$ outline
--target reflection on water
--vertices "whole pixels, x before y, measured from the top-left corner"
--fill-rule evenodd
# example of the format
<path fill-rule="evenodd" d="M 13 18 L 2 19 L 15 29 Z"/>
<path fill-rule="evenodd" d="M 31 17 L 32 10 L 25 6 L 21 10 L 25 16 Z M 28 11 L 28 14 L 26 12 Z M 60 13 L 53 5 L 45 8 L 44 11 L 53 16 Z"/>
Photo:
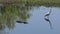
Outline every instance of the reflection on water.
<path fill-rule="evenodd" d="M 46 18 L 43 18 L 49 23 L 51 30 L 52 28 L 52 24 L 50 20 Z"/>
<path fill-rule="evenodd" d="M 10 29 L 14 29 L 16 20 L 20 22 L 21 20 L 21 23 L 27 24 L 27 22 L 26 22 L 29 17 L 30 19 L 30 15 L 29 11 L 31 8 L 32 7 L 21 6 L 21 7 L 9 4 L 7 4 L 2 7 L 1 5 L 0 10 L 0 15 L 1 13 L 0 20 L 0 30 L 4 31 L 4 30 L 6 27 Z M 2 33 L 3 33 L 3 32 L 2 31 Z"/>
<path fill-rule="evenodd" d="M 41 12 L 42 13 L 42 15 L 39 12 L 36 11 L 36 12 L 34 12 L 33 18 L 31 18 L 32 20 L 31 22 L 33 22 L 32 24 L 29 24 L 28 20 L 30 17 L 31 16 L 31 13 L 29 12 L 31 9 L 33 10 L 32 7 L 27 5 L 26 6 L 15 6 L 16 5 L 6 4 L 6 5 L 4 5 L 3 7 L 0 7 L 0 31 L 2 32 L 0 34 L 3 34 L 3 32 L 4 32 L 4 34 L 6 33 L 4 31 L 5 30 L 5 28 L 8 28 L 10 30 L 10 29 L 14 29 L 15 28 L 15 23 L 18 23 L 19 25 L 21 25 L 22 22 L 25 25 L 25 24 L 28 24 L 28 25 L 34 32 L 35 33 L 35 30 L 38 30 L 38 28 L 37 27 L 39 26 L 40 27 L 41 24 L 39 24 L 41 20 L 43 21 L 41 17 L 43 17 L 42 15 L 44 15 L 44 19 L 45 19 L 45 21 L 47 21 L 49 23 L 51 29 L 54 28 L 52 27 L 52 23 L 50 19 L 50 16 L 49 16 L 51 14 L 52 11 L 51 11 L 51 9 L 50 9 L 50 12 L 48 12 L 48 14 L 45 15 L 42 12 L 44 11 Z M 41 26 L 42 28 L 43 26 Z M 32 32 L 32 31 L 29 31 Z M 39 9 L 40 10 L 40 8 Z M 40 17 L 38 18 L 38 17 Z M 33 21 L 34 20 L 34 22 Z M 38 21 L 40 21 L 38 22 Z M 34 24 L 32 25 L 32 24 Z M 34 27 L 36 27 L 34 28 Z M 40 30 L 40 28 L 39 29 Z M 36 29 L 34 30 L 34 29 Z M 35 8 L 36 9 L 36 8 Z M 41 15 L 41 16 L 40 15 Z M 43 23 L 43 22 L 42 22 Z M 36 24 L 36 25 L 35 24 Z M 20 26 L 19 26 L 20 27 Z M 23 29 L 23 28 L 22 29 Z M 37 29 L 36 28 L 37 28 Z M 30 30 L 30 29 L 29 29 Z M 25 32 L 26 32 L 26 31 Z"/>
<path fill-rule="evenodd" d="M 52 28 L 52 24 L 49 18 L 50 15 L 52 11 L 51 12 L 52 8 L 51 7 L 50 11 L 45 14 L 44 19 L 49 23 L 51 30 Z"/>

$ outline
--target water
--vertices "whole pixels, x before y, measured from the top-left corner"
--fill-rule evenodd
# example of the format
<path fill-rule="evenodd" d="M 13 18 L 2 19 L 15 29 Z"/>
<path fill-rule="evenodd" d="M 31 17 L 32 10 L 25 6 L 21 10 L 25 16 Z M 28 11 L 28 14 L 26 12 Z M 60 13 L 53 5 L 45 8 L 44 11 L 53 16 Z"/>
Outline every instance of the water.
<path fill-rule="evenodd" d="M 41 7 L 36 8 L 38 7 L 34 7 L 31 11 L 30 9 L 32 15 L 31 16 L 28 20 L 28 24 L 23 24 L 17 23 L 15 24 L 15 28 L 12 30 L 6 30 L 9 31 L 9 34 L 60 34 L 60 26 L 59 28 L 60 24 L 60 8 L 56 7 L 52 7 L 52 10 L 51 7 L 39 6 Z M 49 17 L 50 22 L 51 21 L 53 29 L 51 29 L 49 23 L 45 20 L 44 19 L 44 15 L 49 11 L 50 11 L 51 8 L 51 12 L 52 11 L 50 16 Z"/>
<path fill-rule="evenodd" d="M 10 27 L 14 27 L 14 29 L 9 30 L 7 27 L 5 30 L 2 30 L 2 31 L 0 30 L 0 34 L 60 34 L 60 27 L 59 26 L 60 26 L 60 8 L 59 7 L 52 7 L 52 8 L 51 7 L 39 6 L 39 7 L 34 7 L 30 10 L 30 13 L 31 13 L 31 17 L 27 20 L 28 24 L 19 23 L 15 22 L 15 28 L 13 23 L 10 24 Z M 49 22 L 45 20 L 44 17 L 47 12 L 51 11 L 51 13 L 49 17 L 49 20 L 51 24 L 49 24 Z M 1 29 L 1 25 L 0 25 L 0 29 Z M 28 10 L 25 8 L 25 10 Z M 7 24 L 9 26 L 9 24 Z M 24 10 L 24 9 L 21 9 Z M 9 21 L 8 21 L 10 23 Z M 11 25 L 12 24 L 12 26 Z M 24 7 L 23 7 L 24 8 Z"/>

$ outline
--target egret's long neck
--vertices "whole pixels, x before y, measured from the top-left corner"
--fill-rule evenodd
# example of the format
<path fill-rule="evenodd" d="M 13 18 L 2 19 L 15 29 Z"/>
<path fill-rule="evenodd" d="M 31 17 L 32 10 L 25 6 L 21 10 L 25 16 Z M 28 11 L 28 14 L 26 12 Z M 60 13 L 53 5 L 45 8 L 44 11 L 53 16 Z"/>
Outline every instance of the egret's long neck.
<path fill-rule="evenodd" d="M 51 14 L 51 11 L 48 13 Z"/>
<path fill-rule="evenodd" d="M 51 14 L 52 9 L 50 7 L 50 11 L 49 14 Z"/>

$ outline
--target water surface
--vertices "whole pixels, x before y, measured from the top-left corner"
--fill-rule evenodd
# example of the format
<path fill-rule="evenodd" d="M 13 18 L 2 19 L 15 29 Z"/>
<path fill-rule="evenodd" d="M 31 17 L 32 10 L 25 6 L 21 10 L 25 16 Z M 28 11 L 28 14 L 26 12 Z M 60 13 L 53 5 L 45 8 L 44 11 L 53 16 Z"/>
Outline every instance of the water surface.
<path fill-rule="evenodd" d="M 60 34 L 60 26 L 59 28 L 60 24 L 60 8 L 56 7 L 52 7 L 52 10 L 51 7 L 39 6 L 41 7 L 35 7 L 32 9 L 30 11 L 32 15 L 31 16 L 28 20 L 28 22 L 27 20 L 28 24 L 25 24 L 21 23 L 23 24 L 17 23 L 15 24 L 15 28 L 12 30 L 13 29 L 9 30 L 6 29 L 6 33 L 7 32 L 10 34 Z M 44 15 L 48 12 L 50 11 L 51 8 L 52 14 L 51 12 L 50 18 L 49 18 L 52 24 L 53 29 L 51 29 L 49 23 L 48 22 L 44 20 Z"/>

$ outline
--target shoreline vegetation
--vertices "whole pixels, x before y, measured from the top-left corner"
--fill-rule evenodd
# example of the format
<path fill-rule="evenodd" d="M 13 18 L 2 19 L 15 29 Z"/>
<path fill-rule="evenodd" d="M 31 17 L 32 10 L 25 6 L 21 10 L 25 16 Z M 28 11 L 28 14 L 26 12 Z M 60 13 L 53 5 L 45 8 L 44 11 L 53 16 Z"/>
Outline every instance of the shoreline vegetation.
<path fill-rule="evenodd" d="M 42 6 L 40 5 L 49 6 L 60 6 L 60 0 L 0 0 L 0 4 L 19 4 L 24 5 L 22 4 L 29 6 Z"/>

